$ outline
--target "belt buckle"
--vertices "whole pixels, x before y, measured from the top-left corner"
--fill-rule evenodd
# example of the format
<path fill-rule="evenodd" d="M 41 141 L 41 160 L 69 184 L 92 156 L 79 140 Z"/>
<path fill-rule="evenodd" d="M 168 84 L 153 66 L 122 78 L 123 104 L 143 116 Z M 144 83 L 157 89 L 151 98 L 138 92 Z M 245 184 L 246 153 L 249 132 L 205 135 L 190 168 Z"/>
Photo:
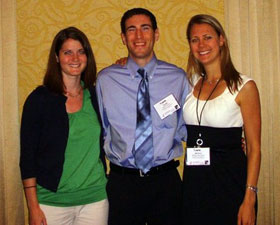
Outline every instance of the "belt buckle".
<path fill-rule="evenodd" d="M 148 174 L 144 174 L 142 170 L 140 168 L 139 172 L 139 176 L 142 177 L 150 176 Z"/>

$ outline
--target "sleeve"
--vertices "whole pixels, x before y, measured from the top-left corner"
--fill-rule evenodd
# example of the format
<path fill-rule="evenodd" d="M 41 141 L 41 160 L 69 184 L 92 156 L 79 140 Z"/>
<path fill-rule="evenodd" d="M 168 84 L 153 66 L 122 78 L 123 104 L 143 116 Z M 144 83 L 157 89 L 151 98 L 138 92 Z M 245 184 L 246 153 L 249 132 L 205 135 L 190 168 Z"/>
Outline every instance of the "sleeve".
<path fill-rule="evenodd" d="M 104 138 L 103 140 L 104 133 L 103 128 L 101 128 L 100 141 L 100 157 L 99 157 L 103 164 L 103 166 L 106 173 L 107 170 L 107 166 L 105 157 L 104 144 Z M 96 90 L 97 89 L 93 88 L 88 89 L 90 90 L 93 106 L 95 111 L 96 111 L 100 124 L 102 124 L 102 120 L 101 120 L 97 98 Z"/>
<path fill-rule="evenodd" d="M 241 86 L 240 84 L 238 88 L 239 90 L 240 91 L 246 83 L 252 80 L 253 80 L 253 79 L 245 75 L 240 74 L 242 75 L 240 75 L 242 79 L 242 82 Z"/>
<path fill-rule="evenodd" d="M 38 93 L 38 89 L 37 89 L 31 93 L 26 100 L 23 109 L 21 124 L 20 137 L 20 163 L 21 175 L 22 179 L 33 178 L 31 177 L 36 177 L 36 154 L 39 147 L 40 135 L 42 127 L 42 115 L 43 107 L 42 96 Z"/>
<path fill-rule="evenodd" d="M 240 75 L 242 79 L 241 85 L 240 83 L 238 86 L 238 91 L 234 92 L 233 95 L 235 99 L 239 93 L 246 83 L 252 80 L 253 80 L 253 79 L 245 75 L 241 74 Z"/>
<path fill-rule="evenodd" d="M 99 74 L 97 79 L 96 86 L 96 91 L 98 103 L 99 109 L 100 114 L 102 122 L 103 132 L 104 138 L 106 137 L 108 128 L 109 127 L 109 123 L 106 112 L 106 109 L 104 105 L 102 92 L 101 81 L 100 76 L 101 78 L 101 74 Z"/>
<path fill-rule="evenodd" d="M 180 105 L 181 107 L 179 115 L 179 120 L 178 125 L 177 132 L 181 140 L 186 142 L 187 140 L 187 130 L 185 122 L 183 118 L 183 107 L 186 97 L 189 93 L 191 89 L 191 87 L 186 77 L 185 73 L 184 72 L 184 76 L 182 84 L 182 93 L 180 101 Z"/>

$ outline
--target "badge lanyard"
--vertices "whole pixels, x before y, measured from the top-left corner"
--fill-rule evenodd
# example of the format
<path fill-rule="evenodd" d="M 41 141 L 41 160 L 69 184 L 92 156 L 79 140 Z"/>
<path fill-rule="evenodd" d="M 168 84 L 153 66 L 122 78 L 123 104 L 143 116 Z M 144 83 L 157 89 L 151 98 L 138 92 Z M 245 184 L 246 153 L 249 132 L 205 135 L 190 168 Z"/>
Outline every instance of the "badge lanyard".
<path fill-rule="evenodd" d="M 203 76 L 201 85 L 199 91 L 197 99 L 196 110 L 197 120 L 200 128 L 202 119 L 202 114 L 207 103 L 210 98 L 217 87 L 221 79 L 219 79 L 215 86 L 212 90 L 205 102 L 201 110 L 200 115 L 199 115 L 198 111 L 199 99 L 202 89 L 205 78 L 205 76 Z M 201 133 L 199 133 L 199 136 L 196 142 L 197 146 L 201 146 L 203 145 L 203 141 L 201 137 Z"/>

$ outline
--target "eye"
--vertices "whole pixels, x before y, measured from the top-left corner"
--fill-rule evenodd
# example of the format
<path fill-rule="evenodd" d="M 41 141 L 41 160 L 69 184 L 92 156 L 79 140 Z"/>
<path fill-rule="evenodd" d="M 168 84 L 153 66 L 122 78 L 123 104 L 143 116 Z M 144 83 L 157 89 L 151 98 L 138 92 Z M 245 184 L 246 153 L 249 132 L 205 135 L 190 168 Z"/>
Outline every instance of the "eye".
<path fill-rule="evenodd" d="M 62 53 L 65 55 L 71 55 L 72 53 L 72 51 L 71 50 L 67 50 Z"/>
<path fill-rule="evenodd" d="M 128 29 L 127 27 L 127 32 L 130 33 L 135 32 L 136 28 L 134 27 L 129 27 Z"/>
<path fill-rule="evenodd" d="M 144 31 L 148 31 L 152 28 L 150 26 L 146 25 L 142 27 L 142 30 Z"/>
<path fill-rule="evenodd" d="M 197 43 L 198 42 L 198 38 L 191 38 L 190 41 L 192 43 Z"/>
<path fill-rule="evenodd" d="M 211 40 L 212 38 L 212 36 L 208 35 L 207 34 L 204 38 L 204 40 Z"/>
<path fill-rule="evenodd" d="M 84 49 L 80 49 L 79 52 L 79 54 L 84 55 L 82 54 L 86 54 Z"/>

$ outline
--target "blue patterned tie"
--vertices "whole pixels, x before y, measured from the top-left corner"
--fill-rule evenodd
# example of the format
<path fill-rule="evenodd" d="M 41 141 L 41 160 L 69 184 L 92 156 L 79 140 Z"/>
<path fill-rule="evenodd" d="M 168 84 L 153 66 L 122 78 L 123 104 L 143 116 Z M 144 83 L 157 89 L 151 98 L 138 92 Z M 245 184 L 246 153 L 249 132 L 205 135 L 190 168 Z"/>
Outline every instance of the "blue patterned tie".
<path fill-rule="evenodd" d="M 138 69 L 138 73 L 141 75 L 142 79 L 139 86 L 137 97 L 137 123 L 136 130 L 135 147 L 133 152 L 135 159 L 136 166 L 143 172 L 146 173 L 149 171 L 152 166 L 153 162 L 153 147 L 152 126 L 152 122 L 150 112 L 150 107 L 149 88 L 148 79 L 144 69 Z"/>

